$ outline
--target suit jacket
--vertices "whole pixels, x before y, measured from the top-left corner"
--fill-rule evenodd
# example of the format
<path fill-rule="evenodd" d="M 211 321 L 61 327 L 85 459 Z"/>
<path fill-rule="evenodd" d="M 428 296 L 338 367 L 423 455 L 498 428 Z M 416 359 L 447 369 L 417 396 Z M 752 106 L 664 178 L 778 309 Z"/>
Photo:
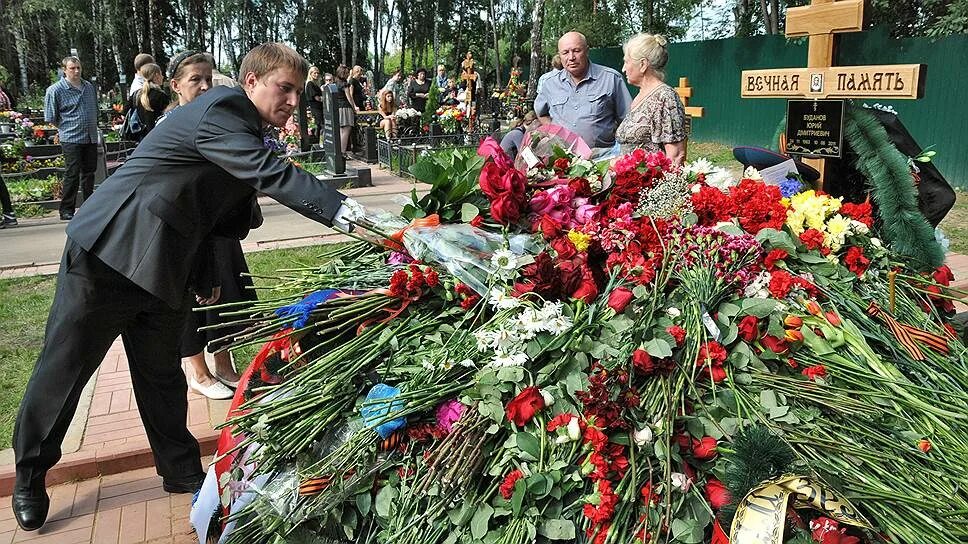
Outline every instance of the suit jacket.
<path fill-rule="evenodd" d="M 263 144 L 263 124 L 256 108 L 240 88 L 215 87 L 190 103 L 175 110 L 145 138 L 121 168 L 108 178 L 78 211 L 67 229 L 67 235 L 116 271 L 176 309 L 183 307 L 192 274 L 210 267 L 212 235 L 244 239 L 253 221 L 253 200 L 262 192 L 309 218 L 330 226 L 345 196 L 271 153 Z"/>

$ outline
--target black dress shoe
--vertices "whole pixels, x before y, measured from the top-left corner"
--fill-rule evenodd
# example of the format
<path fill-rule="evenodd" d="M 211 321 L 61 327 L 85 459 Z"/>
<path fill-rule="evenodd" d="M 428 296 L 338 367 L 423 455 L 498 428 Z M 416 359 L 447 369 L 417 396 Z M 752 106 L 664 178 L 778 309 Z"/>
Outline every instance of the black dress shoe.
<path fill-rule="evenodd" d="M 61 213 L 60 216 L 60 220 L 65 221 L 69 221 L 73 219 L 74 215 L 73 213 Z"/>
<path fill-rule="evenodd" d="M 20 488 L 15 489 L 11 501 L 16 520 L 19 526 L 26 531 L 33 531 L 38 529 L 44 525 L 48 514 L 50 501 L 45 489 L 42 486 L 38 489 L 33 490 Z"/>
<path fill-rule="evenodd" d="M 169 493 L 194 493 L 200 489 L 205 478 L 205 472 L 199 474 L 182 478 L 163 478 L 163 486 L 164 490 Z"/>

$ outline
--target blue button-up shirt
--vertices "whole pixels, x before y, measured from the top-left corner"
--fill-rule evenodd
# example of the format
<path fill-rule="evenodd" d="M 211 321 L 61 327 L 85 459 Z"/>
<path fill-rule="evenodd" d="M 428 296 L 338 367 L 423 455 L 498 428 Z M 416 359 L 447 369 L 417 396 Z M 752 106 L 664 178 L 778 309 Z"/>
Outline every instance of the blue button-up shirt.
<path fill-rule="evenodd" d="M 98 139 L 96 91 L 91 83 L 82 79 L 80 88 L 75 87 L 68 82 L 65 77 L 47 88 L 45 96 L 45 121 L 54 124 L 58 127 L 59 138 L 62 143 L 73 143 L 78 144 L 97 143 Z"/>
<path fill-rule="evenodd" d="M 576 86 L 567 70 L 561 70 L 546 79 L 534 103 L 535 111 L 539 116 L 550 116 L 553 123 L 560 125 L 581 136 L 590 147 L 597 148 L 613 147 L 615 140 L 614 135 L 617 127 L 627 114 L 631 103 L 631 96 L 620 73 L 610 68 L 591 63 L 585 76 Z"/>

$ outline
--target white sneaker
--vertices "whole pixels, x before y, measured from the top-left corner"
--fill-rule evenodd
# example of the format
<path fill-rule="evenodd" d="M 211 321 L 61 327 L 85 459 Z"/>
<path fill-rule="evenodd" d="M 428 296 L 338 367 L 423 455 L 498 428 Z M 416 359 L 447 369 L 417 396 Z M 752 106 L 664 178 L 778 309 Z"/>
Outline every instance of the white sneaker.
<path fill-rule="evenodd" d="M 203 386 L 193 377 L 190 381 L 190 388 L 212 400 L 220 400 L 229 399 L 234 396 L 234 392 L 218 380 L 215 380 L 210 386 Z"/>

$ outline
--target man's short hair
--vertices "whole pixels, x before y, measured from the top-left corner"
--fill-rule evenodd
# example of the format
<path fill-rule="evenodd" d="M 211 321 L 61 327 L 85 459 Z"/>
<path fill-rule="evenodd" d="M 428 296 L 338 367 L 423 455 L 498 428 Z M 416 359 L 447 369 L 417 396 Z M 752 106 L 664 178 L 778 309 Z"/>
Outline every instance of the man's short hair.
<path fill-rule="evenodd" d="M 305 80 L 308 73 L 308 64 L 304 58 L 291 48 L 281 43 L 270 42 L 259 45 L 248 52 L 241 62 L 239 73 L 240 82 L 249 73 L 254 73 L 257 78 L 261 78 L 278 69 L 288 69 L 294 71 L 301 79 Z"/>
<path fill-rule="evenodd" d="M 67 56 L 62 59 L 61 63 L 62 67 L 66 69 L 67 65 L 70 63 L 74 63 L 80 66 L 82 66 L 80 59 L 76 56 Z"/>
<path fill-rule="evenodd" d="M 139 53 L 134 59 L 134 67 L 137 72 L 141 67 L 147 64 L 151 63 L 155 63 L 155 59 L 152 55 L 145 53 Z"/>

